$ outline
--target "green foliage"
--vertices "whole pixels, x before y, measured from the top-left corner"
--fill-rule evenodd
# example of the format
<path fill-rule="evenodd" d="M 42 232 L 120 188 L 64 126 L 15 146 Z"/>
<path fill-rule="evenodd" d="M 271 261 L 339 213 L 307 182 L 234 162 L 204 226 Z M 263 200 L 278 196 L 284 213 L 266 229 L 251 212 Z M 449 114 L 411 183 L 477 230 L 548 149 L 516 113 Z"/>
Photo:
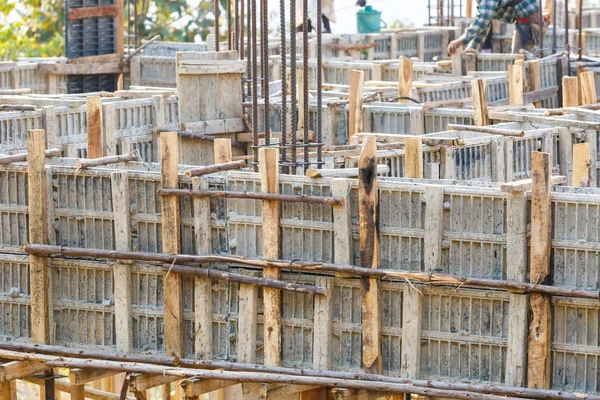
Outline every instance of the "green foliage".
<path fill-rule="evenodd" d="M 64 0 L 0 0 L 0 60 L 15 60 L 19 57 L 47 57 L 64 55 Z M 134 35 L 134 3 L 137 3 L 138 16 L 137 21 L 138 39 L 147 39 L 159 34 L 164 41 L 182 41 L 193 42 L 198 35 L 205 41 L 210 29 L 214 24 L 213 1 L 200 0 L 198 6 L 190 7 L 185 0 L 130 0 L 131 34 Z M 222 26 L 226 24 L 226 0 L 219 0 L 221 4 L 220 22 Z M 125 34 L 128 32 L 127 10 L 124 11 Z M 123 0 L 126 6 L 129 1 Z"/>

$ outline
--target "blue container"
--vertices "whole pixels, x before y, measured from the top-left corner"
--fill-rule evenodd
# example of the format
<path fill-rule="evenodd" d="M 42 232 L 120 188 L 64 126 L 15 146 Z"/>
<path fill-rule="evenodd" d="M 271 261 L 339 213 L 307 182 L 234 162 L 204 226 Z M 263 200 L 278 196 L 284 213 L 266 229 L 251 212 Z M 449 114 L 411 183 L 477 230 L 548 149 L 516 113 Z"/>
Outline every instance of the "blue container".
<path fill-rule="evenodd" d="M 381 19 L 381 12 L 372 9 L 372 6 L 367 6 L 362 10 L 357 11 L 357 29 L 358 33 L 380 33 L 381 29 L 381 25 L 383 22 Z"/>

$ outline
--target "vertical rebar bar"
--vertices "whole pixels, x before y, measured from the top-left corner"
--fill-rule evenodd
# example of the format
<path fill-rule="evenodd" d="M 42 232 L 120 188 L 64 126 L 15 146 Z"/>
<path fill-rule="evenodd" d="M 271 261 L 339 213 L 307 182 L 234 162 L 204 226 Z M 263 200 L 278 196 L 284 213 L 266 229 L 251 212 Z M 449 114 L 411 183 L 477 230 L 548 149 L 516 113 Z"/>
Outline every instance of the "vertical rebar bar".
<path fill-rule="evenodd" d="M 570 60 L 570 54 L 569 31 L 569 22 L 568 5 L 568 1 L 566 0 L 565 1 L 565 45 L 567 53 L 567 73 L 569 77 L 571 75 Z"/>
<path fill-rule="evenodd" d="M 543 11 L 542 0 L 539 0 L 539 4 L 538 8 L 540 23 L 540 57 L 544 58 L 544 26 Z"/>
<path fill-rule="evenodd" d="M 285 4 L 285 0 L 280 0 L 280 30 L 281 42 L 280 46 L 281 60 L 281 118 L 281 159 L 283 167 L 283 172 L 289 172 L 289 169 L 286 164 L 287 160 L 287 115 L 288 111 L 287 106 L 287 57 L 286 34 Z"/>
<path fill-rule="evenodd" d="M 233 38 L 234 40 L 233 49 L 239 52 L 239 32 L 240 28 L 239 13 L 239 0 L 235 0 L 234 5 L 234 25 L 233 27 L 234 31 Z"/>
<path fill-rule="evenodd" d="M 578 21 L 579 25 L 578 30 L 579 35 L 578 42 L 579 51 L 578 52 L 578 61 L 582 61 L 583 47 L 582 49 L 583 41 L 582 35 L 583 33 L 583 0 L 579 0 L 579 4 L 578 11 L 579 17 Z"/>
<path fill-rule="evenodd" d="M 552 26 L 553 24 L 552 31 L 552 54 L 555 54 L 557 49 L 557 31 L 556 22 L 557 24 L 556 16 L 557 12 L 556 11 L 556 0 L 552 0 Z"/>
<path fill-rule="evenodd" d="M 137 50 L 138 44 L 138 28 L 137 23 L 138 17 L 137 4 L 137 0 L 134 0 L 134 46 Z"/>
<path fill-rule="evenodd" d="M 317 55 L 316 65 L 317 93 L 317 111 L 315 124 L 317 151 L 317 168 L 321 168 L 322 156 L 322 24 L 322 7 L 321 0 L 317 0 Z M 308 148 L 303 149 L 306 155 L 308 152 Z"/>
<path fill-rule="evenodd" d="M 308 0 L 303 0 L 303 61 L 303 116 L 304 114 L 303 122 L 303 139 L 304 169 L 308 168 L 309 156 L 309 152 L 306 144 L 308 143 L 309 121 L 309 90 L 308 55 L 308 23 L 309 17 Z M 314 22 L 318 24 L 318 21 Z"/>
<path fill-rule="evenodd" d="M 296 0 L 290 0 L 290 69 L 291 77 L 290 75 L 291 119 L 291 130 L 290 134 L 291 138 L 291 165 L 292 163 L 291 173 L 295 175 L 296 171 L 297 149 L 296 150 L 297 136 L 297 123 L 298 119 L 297 112 L 297 53 L 296 44 Z"/>
<path fill-rule="evenodd" d="M 252 44 L 252 72 L 251 76 L 252 86 L 252 125 L 253 135 L 254 157 L 254 170 L 258 173 L 258 86 L 257 61 L 256 14 L 256 0 L 251 0 L 252 6 L 249 14 L 251 18 L 252 33 L 250 37 Z"/>
<path fill-rule="evenodd" d="M 262 55 L 261 59 L 262 75 L 262 94 L 264 101 L 264 118 L 263 125 L 264 123 L 265 146 L 270 146 L 270 113 L 269 90 L 269 71 L 268 26 L 268 0 L 261 0 L 261 50 Z"/>
<path fill-rule="evenodd" d="M 219 25 L 219 17 L 220 13 L 219 6 L 219 0 L 214 0 L 214 16 L 215 20 L 214 24 L 215 46 L 215 51 L 219 53 L 219 42 L 220 38 Z"/>
<path fill-rule="evenodd" d="M 233 48 L 232 39 L 232 19 L 231 4 L 231 0 L 226 0 L 227 2 L 226 6 L 227 6 L 226 10 L 227 14 L 227 35 L 228 49 L 230 52 Z"/>
<path fill-rule="evenodd" d="M 240 20 L 239 39 L 239 43 L 240 59 L 242 59 L 243 60 L 246 54 L 245 49 L 245 42 L 244 38 L 245 34 L 245 28 L 244 24 L 245 12 L 244 6 L 245 6 L 244 0 L 240 0 Z"/>
<path fill-rule="evenodd" d="M 129 55 L 131 44 L 131 0 L 127 0 L 127 31 L 128 35 L 127 40 L 127 49 Z"/>

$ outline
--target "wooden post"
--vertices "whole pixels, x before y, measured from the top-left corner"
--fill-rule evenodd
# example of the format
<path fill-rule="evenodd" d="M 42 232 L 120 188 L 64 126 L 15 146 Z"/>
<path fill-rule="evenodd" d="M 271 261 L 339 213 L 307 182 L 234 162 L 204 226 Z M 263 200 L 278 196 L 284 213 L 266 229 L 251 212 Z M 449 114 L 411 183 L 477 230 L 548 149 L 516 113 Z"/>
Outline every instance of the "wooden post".
<path fill-rule="evenodd" d="M 584 71 L 579 74 L 578 78 L 580 83 L 580 105 L 584 105 L 595 104 L 597 103 L 596 91 L 594 71 Z"/>
<path fill-rule="evenodd" d="M 257 327 L 258 305 L 258 287 L 254 285 L 240 284 L 239 293 L 239 312 L 238 331 L 237 358 L 238 362 L 256 364 L 257 340 Z"/>
<path fill-rule="evenodd" d="M 474 71 L 477 71 L 477 53 L 467 52 L 462 54 L 462 56 L 465 60 L 465 71 L 466 73 Z"/>
<path fill-rule="evenodd" d="M 28 190 L 29 212 L 29 242 L 37 244 L 47 244 L 47 223 L 48 219 L 47 208 L 47 186 L 45 154 L 46 146 L 45 131 L 41 128 L 27 131 L 28 145 Z M 34 343 L 50 344 L 50 323 L 51 319 L 48 268 L 48 258 L 30 255 L 30 276 L 31 332 L 31 338 Z"/>
<path fill-rule="evenodd" d="M 44 106 L 42 112 L 42 124 L 44 129 L 46 133 L 46 148 L 48 149 L 57 148 L 57 138 L 58 128 L 56 118 L 56 112 L 54 106 Z"/>
<path fill-rule="evenodd" d="M 195 331 L 195 355 L 201 359 L 208 359 L 212 358 L 212 283 L 209 277 L 194 276 L 194 287 Z M 194 229 L 197 252 L 202 255 L 212 254 L 210 203 L 210 198 L 193 197 L 193 204 L 195 212 L 194 219 Z M 192 189 L 209 190 L 209 182 L 207 177 L 192 178 Z"/>
<path fill-rule="evenodd" d="M 20 80 L 18 66 L 16 63 L 12 68 L 10 72 L 11 72 L 12 84 L 12 88 L 15 89 L 19 89 L 20 87 Z"/>
<path fill-rule="evenodd" d="M 524 104 L 523 90 L 524 84 L 524 64 L 523 60 L 515 60 L 514 64 L 509 66 L 509 105 L 520 105 Z"/>
<path fill-rule="evenodd" d="M 349 193 L 350 195 L 350 180 L 343 178 L 334 178 L 332 185 L 332 195 L 338 197 L 344 198 L 344 203 L 340 205 L 336 205 L 332 206 L 333 210 L 334 228 L 334 262 L 340 264 L 353 264 L 351 218 Z"/>
<path fill-rule="evenodd" d="M 563 76 L 562 81 L 562 95 L 563 107 L 576 107 L 579 105 L 578 92 L 578 78 L 576 77 Z"/>
<path fill-rule="evenodd" d="M 183 312 L 181 275 L 172 273 L 165 276 L 164 280 L 165 346 L 167 354 L 174 354 L 179 357 L 183 357 Z M 180 254 L 180 227 L 179 198 L 175 196 L 162 196 L 162 230 L 163 252 L 175 254 Z M 179 188 L 178 173 L 178 162 L 179 158 L 178 149 L 178 136 L 176 132 L 161 132 L 161 188 Z"/>
<path fill-rule="evenodd" d="M 527 359 L 527 345 L 529 310 L 529 295 L 525 294 L 510 293 L 510 310 L 509 314 L 506 379 L 508 385 L 520 387 L 526 384 Z M 507 194 L 506 244 L 507 248 L 507 279 L 522 282 L 527 280 L 527 194 L 522 192 L 512 192 Z"/>
<path fill-rule="evenodd" d="M 466 0 L 466 14 L 465 12 L 466 18 L 472 18 L 472 0 Z"/>
<path fill-rule="evenodd" d="M 444 192 L 442 186 L 430 185 L 425 188 L 425 202 L 426 206 L 425 213 L 425 229 L 424 246 L 425 250 L 424 259 L 424 271 L 431 272 L 438 268 L 441 263 L 443 216 L 443 206 Z"/>
<path fill-rule="evenodd" d="M 571 180 L 573 171 L 573 143 L 572 134 L 569 128 L 563 127 L 558 128 L 559 154 L 559 173 L 562 175 L 567 177 L 567 185 L 573 184 Z M 547 147 L 543 149 L 550 153 L 551 147 Z"/>
<path fill-rule="evenodd" d="M 159 145 L 160 143 L 158 130 L 166 127 L 165 103 L 163 95 L 152 95 L 152 114 L 153 136 L 153 148 L 152 161 L 154 162 L 158 161 L 159 157 Z"/>
<path fill-rule="evenodd" d="M 129 75 L 130 79 L 130 86 L 142 86 L 141 69 L 142 69 L 141 56 L 139 55 L 130 59 L 129 63 L 130 71 Z"/>
<path fill-rule="evenodd" d="M 103 146 L 103 156 L 112 156 L 118 154 L 117 150 L 116 127 L 116 111 L 114 103 L 106 103 L 102 105 L 102 124 Z M 125 152 L 120 154 L 126 154 Z"/>
<path fill-rule="evenodd" d="M 421 341 L 422 329 L 422 294 L 412 285 L 406 284 L 404 286 L 402 307 L 403 305 L 402 318 L 402 353 L 401 375 L 403 378 L 416 379 L 420 376 Z"/>
<path fill-rule="evenodd" d="M 348 138 L 349 142 L 352 137 L 357 133 L 361 132 L 363 127 L 363 97 L 364 75 L 364 70 L 350 70 L 350 86 L 349 109 L 349 131 Z"/>
<path fill-rule="evenodd" d="M 451 56 L 452 68 L 452 75 L 457 76 L 461 76 L 462 74 L 462 56 L 463 50 L 462 46 L 459 46 L 456 50 Z M 444 46 L 444 52 L 445 50 L 446 46 L 445 48 Z"/>
<path fill-rule="evenodd" d="M 487 109 L 487 82 L 483 79 L 473 79 L 471 82 L 474 113 L 474 125 L 479 126 L 484 126 L 489 125 L 489 121 Z"/>
<path fill-rule="evenodd" d="M 55 74 L 47 74 L 47 94 L 58 94 L 58 85 L 57 81 L 58 76 Z"/>
<path fill-rule="evenodd" d="M 314 296 L 314 318 L 313 341 L 313 369 L 318 370 L 330 370 L 332 363 L 332 335 L 333 313 L 333 298 L 334 282 L 333 278 L 321 277 L 317 277 L 315 285 L 328 288 L 328 293 L 324 296 Z"/>
<path fill-rule="evenodd" d="M 131 290 L 131 264 L 118 263 L 113 267 L 114 281 L 115 315 L 115 325 L 116 345 L 118 350 L 125 353 L 133 351 L 133 320 L 131 304 L 132 303 Z M 113 213 L 116 250 L 121 251 L 131 251 L 131 204 L 129 186 L 129 178 L 127 173 L 123 171 L 116 171 L 111 173 L 111 178 Z"/>
<path fill-rule="evenodd" d="M 12 381 L 1 382 L 0 385 L 1 385 L 0 390 L 0 399 L 5 400 L 17 400 L 16 384 L 16 380 L 10 380 Z"/>
<path fill-rule="evenodd" d="M 101 97 L 97 96 L 88 96 L 86 99 L 86 117 L 87 139 L 88 151 L 87 158 L 98 158 L 103 157 L 103 143 L 102 120 L 102 104 Z"/>
<path fill-rule="evenodd" d="M 530 60 L 529 63 L 529 73 L 530 91 L 535 91 L 541 89 L 541 68 L 539 60 Z M 542 101 L 538 101 L 534 103 L 536 108 L 542 107 Z"/>
<path fill-rule="evenodd" d="M 412 98 L 413 96 L 412 92 L 413 72 L 413 67 L 412 60 L 404 56 L 399 58 L 398 77 L 398 96 Z M 410 100 L 403 99 L 399 99 L 398 102 L 403 103 L 410 103 Z"/>
<path fill-rule="evenodd" d="M 405 178 L 423 178 L 423 162 L 422 137 L 405 138 Z"/>
<path fill-rule="evenodd" d="M 589 143 L 573 144 L 573 171 L 572 186 L 589 187 L 591 186 L 591 170 L 592 162 L 590 154 L 590 147 Z"/>
<path fill-rule="evenodd" d="M 551 157 L 549 153 L 534 152 L 532 160 L 531 220 L 530 261 L 530 283 L 548 284 L 550 269 L 551 239 L 552 223 L 551 192 Z M 528 388 L 550 389 L 551 367 L 551 345 L 552 323 L 550 296 L 533 292 L 530 296 L 531 316 L 528 356 Z"/>
<path fill-rule="evenodd" d="M 360 232 L 360 266 L 366 268 L 379 268 L 380 258 L 380 244 L 377 173 L 376 142 L 375 137 L 367 137 L 363 143 L 358 162 L 359 174 L 359 210 Z M 362 313 L 362 361 L 365 372 L 382 374 L 381 323 L 379 288 L 379 279 L 369 277 L 361 279 Z"/>
<path fill-rule="evenodd" d="M 277 366 L 281 365 L 281 328 L 280 313 L 281 293 L 278 289 L 263 288 L 264 304 L 264 365 Z M 263 201 L 262 208 L 263 257 L 267 259 L 280 259 L 280 236 L 279 201 Z M 263 193 L 279 193 L 279 150 L 275 148 L 260 148 L 259 153 L 259 159 L 261 183 L 261 189 Z M 279 279 L 279 268 L 265 268 L 263 274 L 264 278 Z"/>

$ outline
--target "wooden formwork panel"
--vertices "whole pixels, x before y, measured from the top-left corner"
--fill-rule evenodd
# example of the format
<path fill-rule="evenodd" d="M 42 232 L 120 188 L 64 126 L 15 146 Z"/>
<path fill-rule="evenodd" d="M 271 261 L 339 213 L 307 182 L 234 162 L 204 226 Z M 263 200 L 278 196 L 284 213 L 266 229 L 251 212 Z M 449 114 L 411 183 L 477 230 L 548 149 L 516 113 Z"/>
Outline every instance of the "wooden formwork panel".
<path fill-rule="evenodd" d="M 38 129 L 42 127 L 42 111 L 31 111 L 29 112 L 12 112 L 0 113 L 0 152 L 13 152 L 24 148 L 24 144 L 26 144 L 27 131 L 33 129 Z"/>

